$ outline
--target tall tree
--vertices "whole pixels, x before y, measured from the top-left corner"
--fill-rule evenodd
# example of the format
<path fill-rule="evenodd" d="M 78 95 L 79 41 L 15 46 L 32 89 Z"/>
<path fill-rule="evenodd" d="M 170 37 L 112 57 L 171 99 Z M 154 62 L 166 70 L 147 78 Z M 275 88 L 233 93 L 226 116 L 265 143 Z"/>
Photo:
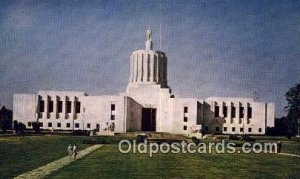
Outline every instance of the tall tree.
<path fill-rule="evenodd" d="M 4 106 L 0 109 L 0 129 L 1 129 L 5 132 L 6 130 L 11 129 L 12 125 L 12 111 L 8 109 Z"/>
<path fill-rule="evenodd" d="M 291 88 L 289 90 L 286 94 L 286 99 L 288 104 L 286 107 L 287 113 L 288 111 L 286 123 L 287 127 L 287 134 L 290 135 L 295 135 L 297 134 L 299 125 L 298 120 L 300 120 L 300 83 Z"/>

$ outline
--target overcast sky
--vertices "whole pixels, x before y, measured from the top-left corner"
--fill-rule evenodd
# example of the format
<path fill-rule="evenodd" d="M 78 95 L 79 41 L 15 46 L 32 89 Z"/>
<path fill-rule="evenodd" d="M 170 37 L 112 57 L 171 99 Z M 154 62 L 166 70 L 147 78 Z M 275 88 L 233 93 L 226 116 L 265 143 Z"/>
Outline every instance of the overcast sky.
<path fill-rule="evenodd" d="M 129 76 L 129 57 L 132 51 L 138 49 L 143 49 L 146 38 L 145 33 L 149 24 L 153 32 L 154 48 L 166 52 L 168 59 L 168 80 L 174 94 L 185 97 L 205 98 L 211 96 L 240 97 L 253 97 L 259 101 L 276 102 L 276 116 L 283 116 L 283 109 L 286 104 L 284 95 L 287 90 L 300 81 L 300 1 L 282 1 L 270 0 L 244 1 L 240 0 L 224 1 L 173 1 L 129 1 L 121 0 L 117 1 L 109 0 L 104 1 L 32 0 L 0 0 L 0 104 L 12 108 L 12 94 L 17 93 L 35 93 L 39 90 L 68 90 L 85 91 L 91 95 L 114 94 L 125 91 Z"/>

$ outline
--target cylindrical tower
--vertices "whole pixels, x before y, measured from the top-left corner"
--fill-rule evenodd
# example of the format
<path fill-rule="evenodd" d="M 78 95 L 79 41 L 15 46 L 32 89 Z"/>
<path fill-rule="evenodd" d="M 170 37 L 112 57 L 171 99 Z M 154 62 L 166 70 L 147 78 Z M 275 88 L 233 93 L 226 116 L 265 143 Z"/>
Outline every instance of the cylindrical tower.
<path fill-rule="evenodd" d="M 139 84 L 157 84 L 162 86 L 163 88 L 168 86 L 167 83 L 167 58 L 164 52 L 159 51 L 157 50 L 153 50 L 152 34 L 151 30 L 147 30 L 147 37 L 146 46 L 145 50 L 137 50 L 132 53 L 130 60 L 130 77 L 129 81 L 130 83 Z"/>

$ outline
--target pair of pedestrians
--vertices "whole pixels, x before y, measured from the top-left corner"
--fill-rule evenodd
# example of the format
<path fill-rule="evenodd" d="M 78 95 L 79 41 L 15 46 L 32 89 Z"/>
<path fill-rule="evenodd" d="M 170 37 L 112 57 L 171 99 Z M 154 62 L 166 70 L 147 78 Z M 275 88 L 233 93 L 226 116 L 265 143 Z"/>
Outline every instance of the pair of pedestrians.
<path fill-rule="evenodd" d="M 77 149 L 76 151 L 77 148 L 75 144 L 72 146 L 71 143 L 68 147 L 67 151 L 69 156 L 70 156 L 70 160 L 71 159 L 73 158 L 75 161 L 77 154 Z"/>

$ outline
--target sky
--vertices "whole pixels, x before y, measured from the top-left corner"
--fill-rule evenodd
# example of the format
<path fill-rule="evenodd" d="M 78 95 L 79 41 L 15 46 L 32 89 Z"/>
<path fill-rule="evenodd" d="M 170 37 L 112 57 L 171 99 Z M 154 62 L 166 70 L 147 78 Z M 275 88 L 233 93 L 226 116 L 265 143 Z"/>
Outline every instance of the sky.
<path fill-rule="evenodd" d="M 116 1 L 112 0 L 80 0 L 0 0 L 0 104 L 12 109 L 13 93 L 35 93 L 39 90 L 62 90 L 83 91 L 91 95 L 112 95 L 124 92 L 129 80 L 129 58 L 133 50 L 145 49 L 146 31 L 149 26 L 153 32 L 154 48 L 166 52 L 168 59 L 168 82 L 173 94 L 183 97 L 193 97 L 201 99 L 212 96 L 227 97 L 251 97 L 258 101 L 269 102 L 275 102 L 277 118 L 284 115 L 285 95 L 289 88 L 300 82 L 300 1 L 252 0 L 229 0 L 225 1 L 203 0 L 192 1 L 180 0 L 147 0 L 143 1 L 125 0 Z"/>

